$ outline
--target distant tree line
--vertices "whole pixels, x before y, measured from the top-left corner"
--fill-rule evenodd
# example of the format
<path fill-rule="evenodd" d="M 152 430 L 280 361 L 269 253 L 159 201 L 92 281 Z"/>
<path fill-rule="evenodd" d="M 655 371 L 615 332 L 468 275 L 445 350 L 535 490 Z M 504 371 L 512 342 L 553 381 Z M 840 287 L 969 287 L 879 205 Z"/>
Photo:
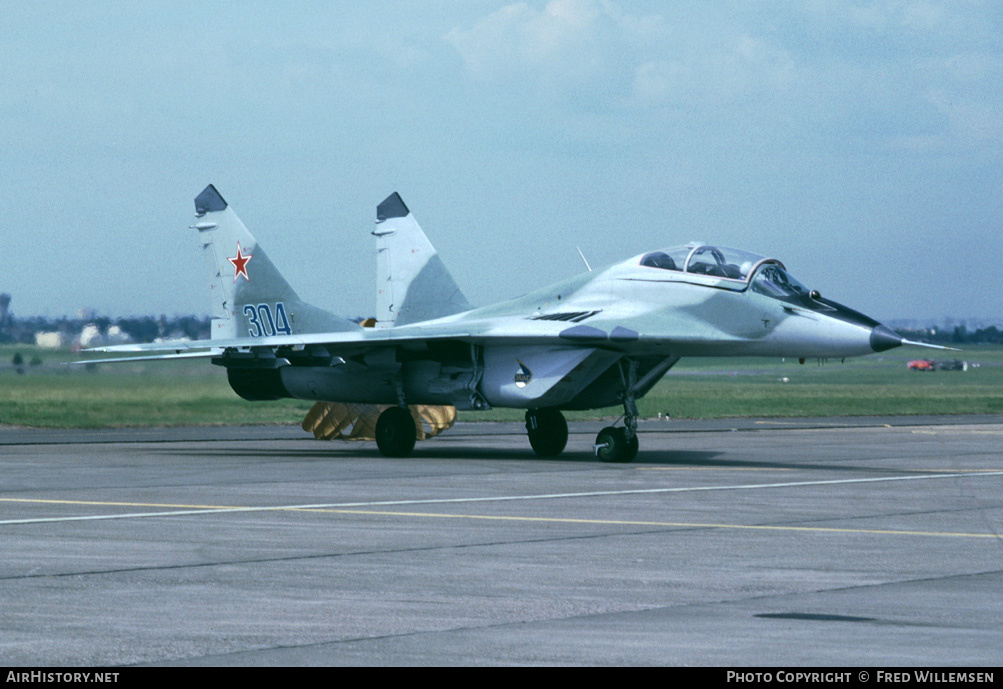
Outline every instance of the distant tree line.
<path fill-rule="evenodd" d="M 204 339 L 210 337 L 210 316 L 137 316 L 114 318 L 103 316 L 98 316 L 91 318 L 72 318 L 64 316 L 57 318 L 36 317 L 19 318 L 7 313 L 6 318 L 0 319 L 0 343 L 34 344 L 36 332 L 60 332 L 72 338 L 79 335 L 85 326 L 94 324 L 103 335 L 113 326 L 117 326 L 135 342 L 149 342 L 159 338 L 175 338 Z"/>
<path fill-rule="evenodd" d="M 1003 331 L 994 326 L 969 331 L 965 325 L 958 325 L 951 329 L 938 330 L 934 328 L 912 330 L 899 328 L 898 332 L 907 338 L 941 344 L 1003 344 Z"/>

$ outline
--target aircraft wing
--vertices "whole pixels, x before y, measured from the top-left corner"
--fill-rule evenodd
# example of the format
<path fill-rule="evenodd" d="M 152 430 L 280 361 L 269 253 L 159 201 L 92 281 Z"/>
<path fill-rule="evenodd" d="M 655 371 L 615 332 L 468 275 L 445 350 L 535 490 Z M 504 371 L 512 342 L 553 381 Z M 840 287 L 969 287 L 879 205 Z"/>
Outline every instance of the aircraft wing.
<path fill-rule="evenodd" d="M 393 330 L 369 331 L 361 329 L 357 332 L 344 332 L 218 339 L 118 345 L 90 348 L 84 351 L 109 353 L 173 352 L 175 356 L 205 356 L 201 350 L 220 352 L 229 349 L 276 349 L 282 347 L 296 348 L 312 345 L 328 345 L 350 349 L 365 349 L 373 345 L 433 339 L 452 339 L 469 337 L 469 333 L 452 331 L 442 333 L 432 332 L 419 335 L 403 336 Z M 92 360 L 100 363 L 108 360 Z"/>
<path fill-rule="evenodd" d="M 638 333 L 621 328 L 610 332 L 582 325 L 568 327 L 569 324 L 513 318 L 442 324 L 429 323 L 385 329 L 360 328 L 356 331 L 183 341 L 105 346 L 87 349 L 86 352 L 125 354 L 165 353 L 154 357 L 132 357 L 89 360 L 98 363 L 140 359 L 215 356 L 226 350 L 300 348 L 318 345 L 326 347 L 333 353 L 363 351 L 384 345 L 396 345 L 421 348 L 424 343 L 439 340 L 456 340 L 480 343 L 487 342 L 516 344 L 601 345 L 624 344 L 638 340 Z"/>

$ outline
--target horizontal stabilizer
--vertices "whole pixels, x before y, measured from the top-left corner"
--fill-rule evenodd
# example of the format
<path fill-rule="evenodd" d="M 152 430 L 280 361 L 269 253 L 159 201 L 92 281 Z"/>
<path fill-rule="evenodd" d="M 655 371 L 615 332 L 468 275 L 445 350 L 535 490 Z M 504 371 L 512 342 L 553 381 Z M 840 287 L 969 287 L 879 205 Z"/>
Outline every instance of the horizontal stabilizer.
<path fill-rule="evenodd" d="M 223 350 L 215 348 L 208 351 L 186 352 L 179 352 L 171 354 L 151 355 L 124 357 L 104 359 L 82 360 L 69 362 L 69 365 L 82 365 L 102 363 L 119 363 L 141 361 L 166 360 L 177 359 L 200 358 L 207 358 L 221 355 Z"/>

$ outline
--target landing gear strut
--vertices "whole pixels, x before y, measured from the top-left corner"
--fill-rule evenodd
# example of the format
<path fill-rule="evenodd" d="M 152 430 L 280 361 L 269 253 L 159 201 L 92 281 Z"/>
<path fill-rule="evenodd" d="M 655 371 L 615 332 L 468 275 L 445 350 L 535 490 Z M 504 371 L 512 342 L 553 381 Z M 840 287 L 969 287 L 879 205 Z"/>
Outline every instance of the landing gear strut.
<path fill-rule="evenodd" d="M 385 457 L 407 457 L 412 451 L 416 442 L 417 431 L 414 419 L 407 407 L 395 406 L 388 408 L 382 412 L 377 422 L 375 430 L 375 438 L 379 450 Z"/>
<path fill-rule="evenodd" d="M 620 366 L 621 376 L 624 386 L 623 400 L 624 412 L 624 428 L 608 427 L 601 430 L 597 436 L 594 448 L 597 456 L 604 462 L 626 463 L 631 461 L 637 456 L 639 445 L 637 434 L 637 419 L 639 414 L 634 390 L 636 383 L 636 373 L 637 365 L 635 361 L 626 359 L 626 371 L 622 361 Z"/>
<path fill-rule="evenodd" d="M 532 447 L 538 456 L 551 457 L 559 455 L 565 448 L 568 437 L 568 430 L 567 423 L 562 413 L 558 409 L 547 408 L 543 409 L 528 410 L 525 415 L 527 432 Z"/>
<path fill-rule="evenodd" d="M 596 439 L 595 449 L 597 455 L 603 462 L 626 463 L 631 462 L 637 455 L 639 444 L 636 434 L 628 440 L 626 428 L 606 427 L 600 431 Z"/>

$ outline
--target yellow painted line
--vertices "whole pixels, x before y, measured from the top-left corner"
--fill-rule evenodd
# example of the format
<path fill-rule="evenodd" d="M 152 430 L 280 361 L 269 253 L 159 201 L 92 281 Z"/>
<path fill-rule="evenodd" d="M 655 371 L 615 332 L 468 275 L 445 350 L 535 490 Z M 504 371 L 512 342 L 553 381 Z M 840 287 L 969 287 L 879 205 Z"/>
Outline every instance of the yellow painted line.
<path fill-rule="evenodd" d="M 1003 429 L 997 430 L 989 430 L 966 428 L 941 427 L 936 430 L 911 430 L 915 434 L 927 434 L 931 435 L 944 434 L 961 434 L 984 435 L 1003 435 Z"/>
<path fill-rule="evenodd" d="M 658 521 L 612 520 L 508 516 L 411 512 L 374 511 L 370 510 L 312 509 L 303 511 L 329 512 L 343 514 L 359 514 L 379 516 L 409 517 L 523 522 L 623 526 L 635 526 L 685 528 L 699 528 L 826 533 L 890 535 L 999 539 L 999 535 L 992 533 L 980 533 L 863 529 L 828 527 L 807 527 L 772 525 L 753 525 L 718 523 L 665 522 Z"/>
<path fill-rule="evenodd" d="M 987 435 L 1003 435 L 1003 429 L 991 429 L 973 428 L 969 426 L 936 426 L 936 431 L 931 428 L 923 429 L 916 429 L 907 425 L 895 426 L 888 424 L 882 424 L 882 427 L 889 429 L 906 430 L 914 434 L 964 434 Z M 827 423 L 813 423 L 810 427 L 796 428 L 794 430 L 811 431 L 827 431 L 834 428 L 844 430 L 866 430 L 872 427 L 864 426 L 846 426 L 841 424 Z M 757 425 L 766 425 L 784 427 L 810 423 L 810 419 L 796 421 L 781 421 L 759 420 L 752 422 Z"/>
<path fill-rule="evenodd" d="M 760 471 L 795 471 L 796 469 L 766 467 L 760 468 L 754 467 L 637 467 L 635 468 L 640 471 L 721 471 L 738 472 L 747 471 L 751 472 Z M 890 469 L 884 470 L 890 473 L 902 472 L 907 473 L 934 473 L 938 474 L 957 473 L 1000 473 L 1000 468 L 964 469 Z"/>
<path fill-rule="evenodd" d="M 954 473 L 972 473 L 976 474 L 983 473 L 996 473 L 1000 470 L 987 468 L 985 469 L 952 469 L 948 470 L 940 469 L 910 469 L 909 472 L 921 472 L 936 473 L 940 474 L 949 472 Z"/>
<path fill-rule="evenodd" d="M 14 524 L 112 519 L 215 514 L 229 512 L 297 512 L 438 519 L 457 519 L 510 522 L 571 524 L 605 526 L 635 526 L 669 528 L 694 528 L 815 533 L 856 534 L 1000 539 L 996 533 L 983 533 L 922 531 L 827 527 L 809 527 L 785 525 L 757 525 L 720 523 L 594 519 L 524 516 L 507 516 L 479 514 L 411 512 L 338 508 L 321 506 L 273 506 L 261 507 L 239 506 L 209 506 L 156 503 L 138 503 L 2 498 L 1 502 L 118 506 L 169 507 L 185 511 L 45 518 L 0 521 L 0 524 Z"/>
<path fill-rule="evenodd" d="M 418 499 L 268 506 L 239 506 L 111 501 L 95 501 L 30 498 L 0 498 L 0 502 L 60 505 L 82 505 L 112 507 L 164 508 L 176 511 L 165 512 L 124 513 L 54 517 L 40 517 L 0 520 L 0 525 L 51 522 L 96 520 L 175 516 L 232 512 L 254 512 L 360 508 L 426 504 L 448 504 L 523 501 L 682 493 L 769 489 L 831 485 L 862 484 L 956 478 L 969 475 L 1003 476 L 1003 470 L 984 469 L 966 472 L 954 470 L 947 472 L 917 472 L 913 475 L 897 475 L 878 477 L 712 486 L 684 486 L 523 495 L 500 495 L 479 497 Z"/>
<path fill-rule="evenodd" d="M 101 501 L 67 500 L 45 499 L 0 498 L 0 502 L 47 504 L 106 506 L 139 507 L 149 508 L 154 507 L 181 509 L 223 510 L 238 509 L 247 509 L 247 506 L 233 506 L 186 504 L 159 503 L 123 502 Z"/>
<path fill-rule="evenodd" d="M 779 468 L 771 468 L 765 467 L 761 468 L 755 467 L 637 467 L 637 470 L 644 471 L 792 471 L 795 469 Z"/>

